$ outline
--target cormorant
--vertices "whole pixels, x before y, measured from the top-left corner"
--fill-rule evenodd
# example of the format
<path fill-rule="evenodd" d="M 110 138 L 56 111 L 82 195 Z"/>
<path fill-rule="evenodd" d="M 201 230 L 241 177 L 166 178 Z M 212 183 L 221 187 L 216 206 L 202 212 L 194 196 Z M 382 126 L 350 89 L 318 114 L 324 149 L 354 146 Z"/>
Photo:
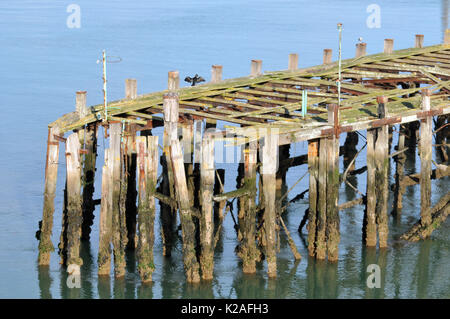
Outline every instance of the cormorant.
<path fill-rule="evenodd" d="M 205 79 L 197 74 L 194 74 L 196 75 L 192 78 L 188 76 L 187 76 L 184 81 L 192 84 L 190 85 L 192 86 L 194 86 L 198 83 L 205 82 Z"/>

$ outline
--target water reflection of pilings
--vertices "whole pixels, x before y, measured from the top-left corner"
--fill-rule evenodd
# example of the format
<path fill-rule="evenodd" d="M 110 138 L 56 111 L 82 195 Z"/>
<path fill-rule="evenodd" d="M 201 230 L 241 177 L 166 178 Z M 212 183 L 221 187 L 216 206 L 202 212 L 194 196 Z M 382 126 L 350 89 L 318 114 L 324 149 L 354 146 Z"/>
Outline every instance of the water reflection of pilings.
<path fill-rule="evenodd" d="M 53 298 L 50 290 L 52 282 L 53 281 L 50 275 L 50 271 L 49 266 L 38 266 L 37 271 L 38 269 L 38 278 L 40 293 L 40 298 L 43 299 L 51 299 Z"/>
<path fill-rule="evenodd" d="M 378 255 L 377 254 L 377 249 L 374 247 L 367 247 L 363 245 L 361 255 L 361 281 L 364 286 L 364 298 L 369 299 L 381 299 L 385 298 L 385 283 L 386 277 L 387 259 L 387 255 L 388 251 L 384 248 L 379 250 Z M 367 279 L 371 273 L 367 272 L 368 266 L 373 264 L 378 265 L 380 269 L 380 288 L 370 288 L 367 284 Z"/>
<path fill-rule="evenodd" d="M 182 265 L 175 261 L 180 257 L 178 256 L 179 251 L 174 249 L 173 253 L 178 255 L 176 256 L 172 256 L 172 258 L 163 258 L 161 268 L 162 266 L 161 283 L 161 291 L 163 299 L 172 298 L 181 298 L 181 288 L 185 281 L 181 274 L 183 273 Z"/>
<path fill-rule="evenodd" d="M 432 241 L 431 239 L 427 239 L 419 243 L 420 247 L 418 256 L 416 266 L 415 272 L 417 281 L 417 287 L 416 298 L 428 298 L 429 271 L 430 255 L 430 250 Z"/>
<path fill-rule="evenodd" d="M 60 268 L 60 288 L 61 298 L 66 299 L 77 299 L 84 298 L 91 299 L 94 297 L 93 293 L 93 289 L 91 281 L 96 271 L 95 266 L 93 259 L 90 244 L 91 243 L 83 241 L 80 245 L 80 256 L 83 260 L 83 264 L 80 269 L 81 274 L 80 277 L 80 288 L 74 287 L 70 288 L 67 283 L 68 275 L 66 266 Z"/>
<path fill-rule="evenodd" d="M 314 299 L 333 299 L 338 297 L 338 281 L 339 283 L 338 274 L 338 263 L 330 263 L 326 261 L 322 260 L 317 260 L 311 257 L 308 257 L 308 265 L 306 269 L 307 278 L 306 281 L 306 292 L 307 298 Z"/>
<path fill-rule="evenodd" d="M 112 295 L 111 294 L 111 280 L 110 276 L 99 276 L 98 279 L 98 287 L 97 285 L 98 291 L 98 295 L 100 299 L 111 299 Z"/>

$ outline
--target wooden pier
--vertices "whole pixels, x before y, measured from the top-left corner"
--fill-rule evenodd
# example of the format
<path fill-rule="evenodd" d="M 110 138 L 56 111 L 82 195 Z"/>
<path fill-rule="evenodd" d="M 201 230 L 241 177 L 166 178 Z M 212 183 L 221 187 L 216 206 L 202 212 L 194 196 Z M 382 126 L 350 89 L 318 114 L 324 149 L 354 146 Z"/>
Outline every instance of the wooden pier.
<path fill-rule="evenodd" d="M 125 276 L 125 249 L 136 250 L 139 273 L 143 282 L 151 282 L 154 269 L 153 248 L 156 233 L 161 235 L 164 246 L 163 255 L 170 257 L 178 214 L 181 227 L 183 260 L 187 282 L 193 283 L 214 278 L 214 252 L 224 218 L 232 209 L 237 198 L 236 228 L 239 245 L 237 253 L 242 260 L 243 273 L 255 273 L 257 262 L 266 261 L 268 277 L 277 276 L 277 255 L 280 233 L 286 236 L 295 259 L 301 258 L 282 217 L 287 205 L 282 205 L 289 192 L 284 185 L 289 167 L 306 164 L 309 172 L 309 206 L 299 231 L 307 221 L 307 242 L 309 256 L 334 262 L 338 260 L 340 233 L 339 211 L 357 205 L 364 207 L 364 223 L 361 229 L 365 244 L 383 249 L 388 246 L 389 195 L 392 189 L 394 216 L 401 214 L 402 196 L 407 186 L 420 183 L 420 221 L 401 238 L 412 240 L 428 237 L 450 212 L 450 194 L 445 195 L 435 207 L 431 207 L 431 179 L 450 175 L 448 163 L 450 122 L 450 30 L 446 31 L 444 44 L 423 47 L 424 35 L 415 35 L 415 48 L 395 50 L 394 39 L 385 39 L 383 54 L 366 55 L 366 43 L 357 43 L 355 58 L 333 63 L 331 49 L 323 50 L 323 65 L 299 70 L 297 54 L 289 54 L 288 70 L 262 73 L 262 60 L 252 60 L 249 77 L 222 80 L 222 65 L 212 65 L 210 82 L 202 85 L 180 88 L 179 72 L 168 72 L 168 90 L 138 96 L 136 79 L 127 79 L 124 100 L 87 107 L 85 91 L 76 93 L 76 111 L 65 115 L 49 125 L 47 148 L 44 201 L 38 260 L 40 265 L 48 265 L 54 248 L 51 239 L 60 144 L 65 145 L 66 181 L 61 239 L 59 244 L 61 263 L 82 265 L 79 250 L 80 240 L 89 240 L 96 205 L 100 204 L 99 229 L 98 275 L 110 275 L 112 260 L 116 277 Z M 224 193 L 225 171 L 216 168 L 215 145 L 218 140 L 242 152 L 236 190 Z M 420 174 L 404 175 L 403 167 L 408 151 L 414 150 L 417 141 L 421 162 Z M 101 173 L 96 171 L 98 132 L 102 128 L 109 140 Z M 367 172 L 367 194 L 360 194 L 346 177 Z M 361 151 L 357 149 L 359 135 L 366 139 L 367 166 L 357 171 L 354 164 Z M 343 182 L 360 195 L 351 202 L 339 203 L 339 187 Z M 290 158 L 289 145 L 301 141 L 308 141 L 308 154 Z M 396 165 L 395 185 L 389 185 L 390 158 L 394 158 Z M 102 181 L 101 199 L 93 199 L 95 177 Z M 156 204 L 160 205 L 161 232 L 155 231 Z M 400 132 L 396 150 L 391 152 L 393 128 Z M 152 129 L 164 127 L 163 139 L 152 135 Z M 440 165 L 431 159 L 433 146 L 442 160 Z M 344 172 L 338 169 L 341 154 L 344 158 Z M 347 134 L 344 146 L 339 145 L 341 134 Z M 163 173 L 157 175 L 159 164 Z"/>

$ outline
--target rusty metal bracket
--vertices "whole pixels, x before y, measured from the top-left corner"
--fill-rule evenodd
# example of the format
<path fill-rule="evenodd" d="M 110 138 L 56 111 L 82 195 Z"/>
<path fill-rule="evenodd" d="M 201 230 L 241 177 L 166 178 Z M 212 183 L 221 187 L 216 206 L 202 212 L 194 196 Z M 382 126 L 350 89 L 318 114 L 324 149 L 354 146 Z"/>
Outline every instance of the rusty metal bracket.
<path fill-rule="evenodd" d="M 417 113 L 417 119 L 423 119 L 432 116 L 442 115 L 443 113 L 443 109 L 434 109 L 436 110 L 422 111 Z"/>
<path fill-rule="evenodd" d="M 60 142 L 66 143 L 64 142 L 66 142 L 66 138 L 65 138 L 62 136 L 54 134 L 54 136 L 53 134 L 54 139 L 58 140 Z"/>
<path fill-rule="evenodd" d="M 370 123 L 370 127 L 374 128 L 379 127 L 386 125 L 390 125 L 394 124 L 399 123 L 401 122 L 402 118 L 401 116 L 396 116 L 398 117 L 385 118 L 373 121 L 374 122 Z"/>

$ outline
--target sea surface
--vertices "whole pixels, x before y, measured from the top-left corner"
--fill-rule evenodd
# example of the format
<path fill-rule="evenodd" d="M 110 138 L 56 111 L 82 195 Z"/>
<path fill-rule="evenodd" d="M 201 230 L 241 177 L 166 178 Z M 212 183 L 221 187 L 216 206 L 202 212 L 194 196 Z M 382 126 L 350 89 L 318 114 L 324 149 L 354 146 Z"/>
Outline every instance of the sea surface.
<path fill-rule="evenodd" d="M 68 289 L 66 283 L 66 270 L 59 265 L 57 252 L 53 253 L 50 267 L 38 268 L 36 231 L 42 215 L 47 124 L 75 109 L 75 91 L 87 90 L 89 106 L 103 102 L 100 58 L 103 49 L 110 57 L 108 67 L 108 93 L 110 101 L 124 97 L 124 79 L 137 78 L 139 94 L 162 90 L 167 86 L 167 71 L 179 69 L 181 78 L 198 74 L 209 80 L 211 64 L 222 64 L 224 79 L 249 74 L 251 59 L 262 59 L 264 71 L 287 69 L 288 53 L 298 52 L 300 68 L 321 64 L 323 48 L 333 48 L 333 59 L 337 58 L 338 39 L 337 22 L 343 23 L 343 58 L 354 57 L 357 40 L 362 36 L 369 54 L 382 52 L 384 38 L 394 38 L 396 49 L 413 47 L 415 34 L 425 34 L 425 45 L 441 44 L 448 21 L 448 1 L 328 0 L 315 1 L 297 0 L 227 0 L 107 1 L 1 0 L 0 5 L 0 94 L 1 100 L 0 153 L 0 298 L 450 298 L 450 225 L 449 220 L 427 240 L 416 243 L 398 241 L 399 236 L 419 219 L 420 190 L 418 186 L 409 187 L 404 196 L 404 210 L 399 218 L 389 217 L 389 248 L 383 251 L 364 248 L 361 239 L 363 207 L 357 206 L 341 212 L 341 238 L 339 263 L 329 264 L 308 258 L 305 242 L 306 234 L 300 235 L 297 229 L 308 203 L 308 196 L 290 205 L 284 219 L 303 258 L 295 262 L 283 233 L 278 258 L 278 278 L 268 281 L 265 263 L 260 264 L 255 275 L 243 275 L 240 262 L 234 251 L 237 241 L 231 216 L 227 216 L 215 257 L 215 276 L 213 281 L 194 286 L 185 284 L 179 239 L 171 259 L 162 257 L 161 236 L 156 236 L 154 284 L 141 285 L 133 252 L 127 255 L 127 276 L 123 279 L 98 279 L 97 274 L 98 226 L 98 206 L 90 244 L 84 242 L 82 249 L 81 289 Z M 60 156 L 53 236 L 53 244 L 57 246 L 60 232 L 64 179 L 64 157 Z M 368 264 L 378 264 L 381 270 L 381 288 L 370 289 L 366 284 Z M 450 179 L 432 180 L 432 204 L 449 190 Z M 226 168 L 226 190 L 234 189 L 237 164 L 217 164 L 218 168 Z M 305 165 L 288 170 L 287 187 L 291 187 L 308 169 Z M 373 13 L 366 10 L 373 3 L 380 8 L 379 28 L 368 27 L 367 20 Z M 67 21 L 74 12 L 66 10 L 73 4 L 80 8 L 80 28 L 70 28 Z M 421 160 L 411 150 L 406 167 L 406 173 L 418 172 Z M 350 188 L 342 184 L 340 191 L 340 203 L 359 196 Z M 100 133 L 96 176 L 100 176 L 105 140 Z M 365 192 L 365 173 L 351 180 L 361 193 Z M 306 153 L 305 142 L 291 146 L 291 157 Z M 289 199 L 308 188 L 306 177 L 288 195 Z M 356 169 L 366 165 L 363 151 L 356 161 Z M 95 199 L 100 197 L 101 180 L 97 177 Z M 154 228 L 158 235 L 160 227 L 158 217 Z M 361 136 L 358 149 L 365 144 Z M 390 184 L 395 176 L 391 170 Z M 395 133 L 393 146 L 398 142 Z"/>

